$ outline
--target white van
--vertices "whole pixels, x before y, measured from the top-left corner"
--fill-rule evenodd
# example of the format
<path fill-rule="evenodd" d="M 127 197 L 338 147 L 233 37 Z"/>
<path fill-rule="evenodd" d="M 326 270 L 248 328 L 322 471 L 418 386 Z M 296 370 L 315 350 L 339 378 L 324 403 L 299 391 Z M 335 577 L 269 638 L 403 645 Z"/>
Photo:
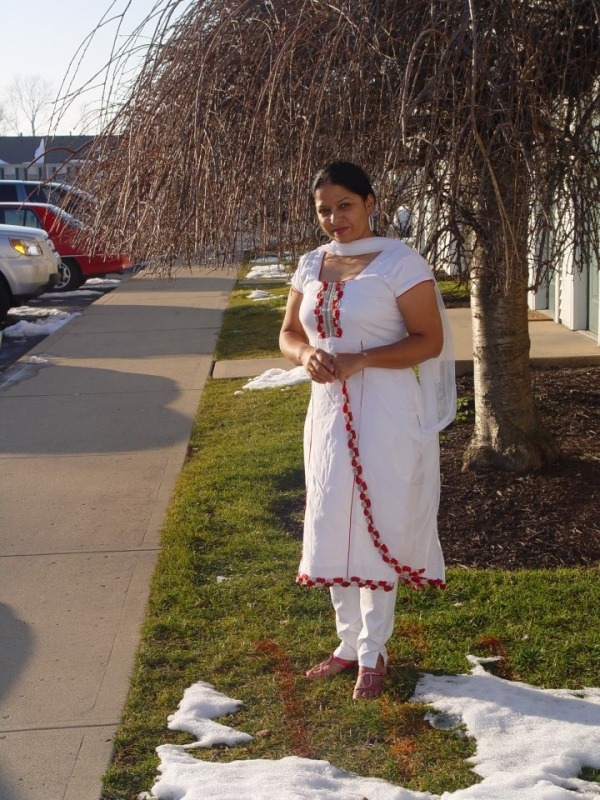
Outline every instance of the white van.
<path fill-rule="evenodd" d="M 61 279 L 60 259 L 51 241 L 45 231 L 33 228 L 0 224 L 0 321 L 5 320 L 9 309 L 22 303 L 52 288 Z"/>

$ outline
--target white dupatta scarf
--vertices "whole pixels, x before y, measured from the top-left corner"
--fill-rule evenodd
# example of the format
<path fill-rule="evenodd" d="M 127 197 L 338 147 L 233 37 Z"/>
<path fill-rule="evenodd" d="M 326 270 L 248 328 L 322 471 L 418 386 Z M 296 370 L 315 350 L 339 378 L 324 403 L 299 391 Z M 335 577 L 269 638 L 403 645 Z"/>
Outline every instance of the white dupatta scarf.
<path fill-rule="evenodd" d="M 444 342 L 442 351 L 438 357 L 429 359 L 418 365 L 418 376 L 422 395 L 424 414 L 422 429 L 424 433 L 435 433 L 441 431 L 454 419 L 456 412 L 455 364 L 450 325 L 439 289 L 432 273 L 443 329 Z M 404 245 L 397 240 L 387 237 L 366 237 L 345 244 L 332 241 L 319 249 L 334 255 L 352 256 L 379 253 L 385 251 L 392 255 L 396 249 L 399 258 L 405 256 Z"/>

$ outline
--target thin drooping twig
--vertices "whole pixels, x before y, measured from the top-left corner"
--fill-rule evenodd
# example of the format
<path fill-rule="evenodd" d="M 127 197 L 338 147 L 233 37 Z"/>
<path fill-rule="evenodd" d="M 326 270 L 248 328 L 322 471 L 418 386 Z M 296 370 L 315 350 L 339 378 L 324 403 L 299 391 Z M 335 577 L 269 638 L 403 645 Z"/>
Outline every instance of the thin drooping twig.
<path fill-rule="evenodd" d="M 377 0 L 200 0 L 173 22 L 178 0 L 157 0 L 151 12 L 159 22 L 136 80 L 119 110 L 96 143 L 95 155 L 81 169 L 76 181 L 98 198 L 88 217 L 99 244 L 109 251 L 129 250 L 139 258 L 160 260 L 166 267 L 183 262 L 228 259 L 253 248 L 296 251 L 315 241 L 315 226 L 307 192 L 310 176 L 319 166 L 337 157 L 360 161 L 372 175 L 379 194 L 380 230 L 393 226 L 399 207 L 411 210 L 411 236 L 432 263 L 467 276 L 473 267 L 473 256 L 490 235 L 491 226 L 503 225 L 505 250 L 499 284 L 509 286 L 516 239 L 510 221 L 511 186 L 505 186 L 504 173 L 520 174 L 527 183 L 527 206 L 520 211 L 530 219 L 530 241 L 535 283 L 569 251 L 581 263 L 600 246 L 600 178 L 598 93 L 600 45 L 598 14 L 594 0 L 503 0 Z M 495 208 L 483 199 L 486 185 L 494 186 Z"/>

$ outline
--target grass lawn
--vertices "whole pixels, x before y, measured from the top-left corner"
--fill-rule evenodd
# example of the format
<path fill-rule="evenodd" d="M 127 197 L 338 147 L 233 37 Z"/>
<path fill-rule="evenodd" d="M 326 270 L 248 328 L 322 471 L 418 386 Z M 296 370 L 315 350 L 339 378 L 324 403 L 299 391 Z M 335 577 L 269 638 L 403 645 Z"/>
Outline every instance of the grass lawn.
<path fill-rule="evenodd" d="M 506 677 L 546 687 L 576 688 L 598 684 L 600 645 L 594 623 L 600 603 L 599 569 L 562 569 L 551 571 L 450 570 L 446 592 L 400 590 L 395 634 L 391 643 L 391 667 L 385 695 L 375 702 L 352 702 L 352 676 L 341 676 L 327 683 L 305 681 L 302 671 L 328 654 L 336 644 L 328 592 L 297 587 L 293 581 L 300 554 L 303 493 L 301 434 L 309 387 L 305 384 L 282 390 L 254 391 L 235 396 L 245 380 L 212 380 L 206 385 L 189 448 L 189 455 L 177 484 L 162 535 L 163 548 L 151 589 L 151 597 L 128 700 L 117 737 L 114 762 L 105 777 L 104 800 L 131 800 L 152 785 L 158 762 L 153 749 L 161 743 L 191 741 L 188 735 L 167 731 L 167 716 L 175 710 L 186 687 L 200 679 L 244 703 L 243 710 L 220 721 L 254 735 L 247 746 L 193 751 L 197 758 L 224 761 L 297 755 L 329 760 L 336 766 L 439 795 L 477 782 L 465 762 L 475 746 L 471 740 L 431 728 L 423 719 L 424 707 L 409 702 L 420 671 L 451 675 L 468 671 L 465 654 L 505 656 L 496 671 Z M 235 328 L 257 323 L 255 330 L 266 331 L 252 345 L 264 353 L 280 300 L 248 306 L 246 290 L 235 291 L 218 352 L 231 354 Z"/>
<path fill-rule="evenodd" d="M 259 284 L 256 288 L 264 289 L 272 296 L 268 299 L 254 300 L 250 298 L 252 287 L 237 288 L 233 291 L 230 304 L 224 315 L 221 336 L 215 352 L 215 360 L 273 357 L 282 357 L 278 345 L 278 338 L 290 286 L 272 286 Z"/>

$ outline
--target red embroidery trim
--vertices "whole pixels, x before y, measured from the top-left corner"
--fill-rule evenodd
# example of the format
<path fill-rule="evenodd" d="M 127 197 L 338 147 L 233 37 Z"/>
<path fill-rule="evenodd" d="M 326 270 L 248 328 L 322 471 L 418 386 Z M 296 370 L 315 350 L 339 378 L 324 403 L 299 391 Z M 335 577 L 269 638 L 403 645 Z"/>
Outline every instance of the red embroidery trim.
<path fill-rule="evenodd" d="M 408 566 L 400 564 L 398 560 L 389 554 L 389 549 L 381 540 L 381 536 L 375 525 L 371 509 L 372 503 L 369 497 L 367 484 L 363 477 L 363 469 L 360 463 L 360 455 L 357 443 L 357 436 L 353 426 L 353 417 L 350 407 L 350 401 L 346 383 L 342 381 L 343 409 L 346 430 L 348 437 L 348 445 L 350 452 L 355 484 L 358 488 L 363 511 L 367 524 L 367 529 L 375 547 L 379 552 L 383 561 L 393 567 L 398 576 L 399 581 L 416 589 L 423 588 L 428 585 L 434 587 L 445 588 L 445 583 L 440 579 L 429 579 L 424 576 L 425 568 L 416 570 Z"/>
<path fill-rule="evenodd" d="M 354 576 L 349 579 L 341 578 L 335 578 L 331 579 L 319 578 L 314 579 L 305 574 L 299 574 L 295 581 L 299 584 L 311 588 L 316 586 L 328 588 L 332 586 L 337 585 L 344 587 L 356 586 L 360 588 L 369 588 L 373 590 L 382 589 L 385 591 L 390 591 L 394 588 L 394 584 L 386 581 L 375 581 L 368 579 L 364 579 Z"/>
<path fill-rule="evenodd" d="M 343 282 L 338 282 L 334 284 L 321 281 L 321 285 L 317 294 L 316 302 L 314 311 L 316 322 L 318 336 L 321 338 L 340 338 L 342 335 L 342 330 L 340 324 L 340 304 L 344 291 L 344 287 Z"/>

